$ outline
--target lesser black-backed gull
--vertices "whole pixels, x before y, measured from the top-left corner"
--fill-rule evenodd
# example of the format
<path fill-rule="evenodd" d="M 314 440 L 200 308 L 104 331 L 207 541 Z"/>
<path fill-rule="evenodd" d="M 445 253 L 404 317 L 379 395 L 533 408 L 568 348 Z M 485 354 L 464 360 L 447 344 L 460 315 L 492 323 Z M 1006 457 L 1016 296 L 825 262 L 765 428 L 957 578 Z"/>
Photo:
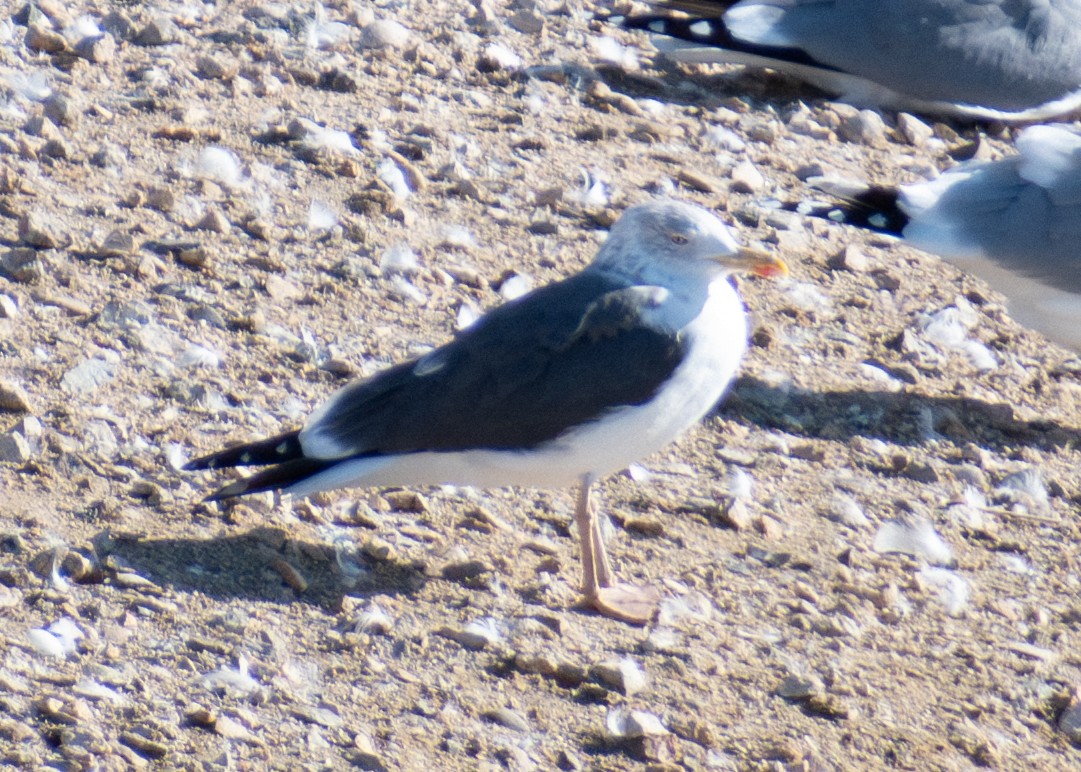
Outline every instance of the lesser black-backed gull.
<path fill-rule="evenodd" d="M 602 613 L 635 623 L 649 620 L 659 596 L 650 589 L 616 583 L 590 497 L 592 483 L 665 446 L 702 418 L 721 398 L 737 370 L 748 336 L 745 310 L 729 277 L 745 271 L 769 276 L 785 272 L 784 264 L 773 256 L 740 247 L 725 225 L 706 209 L 666 199 L 631 207 L 613 227 L 592 263 L 581 272 L 494 309 L 441 348 L 345 386 L 312 414 L 302 429 L 214 453 L 187 464 L 188 470 L 263 464 L 269 468 L 220 489 L 210 501 L 276 488 L 297 497 L 337 487 L 451 484 L 486 486 L 580 486 L 575 517 L 581 543 L 584 598 Z"/>
<path fill-rule="evenodd" d="M 894 187 L 876 187 L 836 180 L 811 178 L 811 184 L 845 201 L 841 206 L 803 207 L 805 212 L 903 237 L 907 243 L 943 257 L 963 271 L 979 277 L 1005 296 L 1011 313 L 1017 321 L 1074 350 L 1081 351 L 1081 136 L 1061 126 L 1033 126 L 1020 133 L 1016 141 L 1018 154 L 994 161 L 962 163 L 931 181 Z"/>
<path fill-rule="evenodd" d="M 1074 0 L 669 0 L 655 5 L 688 12 L 689 16 L 647 15 L 620 19 L 624 27 L 654 32 L 654 44 L 670 58 L 687 62 L 721 62 L 766 67 L 789 73 L 855 104 L 1004 121 L 1041 120 L 1070 112 L 1081 106 L 1081 3 Z"/>

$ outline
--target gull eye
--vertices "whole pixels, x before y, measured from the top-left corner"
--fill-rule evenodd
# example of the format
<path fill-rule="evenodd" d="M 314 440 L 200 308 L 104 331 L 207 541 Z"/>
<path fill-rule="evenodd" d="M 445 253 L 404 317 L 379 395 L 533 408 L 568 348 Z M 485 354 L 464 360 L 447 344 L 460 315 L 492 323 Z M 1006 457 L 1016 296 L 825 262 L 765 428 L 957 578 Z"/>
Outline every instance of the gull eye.
<path fill-rule="evenodd" d="M 671 243 L 678 245 L 683 245 L 688 243 L 688 238 L 686 235 L 679 233 L 673 233 L 669 236 Z"/>

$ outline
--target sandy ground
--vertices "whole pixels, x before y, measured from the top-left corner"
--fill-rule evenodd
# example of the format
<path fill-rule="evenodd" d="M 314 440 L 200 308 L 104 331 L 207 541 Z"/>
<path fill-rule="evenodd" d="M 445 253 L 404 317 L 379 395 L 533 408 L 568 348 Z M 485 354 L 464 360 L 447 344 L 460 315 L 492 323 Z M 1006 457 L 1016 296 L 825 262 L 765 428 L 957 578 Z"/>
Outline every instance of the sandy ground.
<path fill-rule="evenodd" d="M 656 62 L 647 41 L 591 22 L 592 3 L 331 3 L 325 8 L 244 2 L 211 4 L 45 3 L 0 32 L 7 100 L 0 116 L 0 538 L 0 759 L 19 767 L 73 769 L 171 768 L 606 769 L 1071 769 L 1081 764 L 1078 527 L 1079 363 L 1010 319 L 1002 297 L 936 259 L 889 241 L 769 208 L 807 195 L 802 179 L 818 171 L 902 183 L 953 164 L 953 154 L 1009 152 L 1009 130 L 950 126 L 877 121 L 776 75 Z M 569 491 L 488 490 L 343 491 L 282 505 L 266 494 L 223 509 L 198 503 L 219 479 L 178 471 L 194 455 L 293 426 L 342 382 L 445 341 L 461 323 L 516 291 L 570 274 L 590 259 L 611 220 L 628 205 L 662 193 L 717 209 L 744 241 L 781 252 L 793 271 L 787 283 L 741 282 L 756 327 L 743 375 L 725 404 L 689 436 L 601 486 L 621 574 L 662 586 L 668 598 L 656 625 L 634 628 L 575 608 L 577 555 Z M 952 345 L 935 331 L 957 318 Z M 111 35 L 96 39 L 84 13 Z"/>

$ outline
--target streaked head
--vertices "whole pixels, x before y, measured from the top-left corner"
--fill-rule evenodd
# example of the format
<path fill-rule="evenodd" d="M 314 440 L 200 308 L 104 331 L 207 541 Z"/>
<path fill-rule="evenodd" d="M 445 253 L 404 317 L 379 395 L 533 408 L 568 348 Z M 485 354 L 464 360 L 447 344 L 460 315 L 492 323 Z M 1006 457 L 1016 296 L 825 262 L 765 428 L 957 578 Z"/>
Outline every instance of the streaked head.
<path fill-rule="evenodd" d="M 710 281 L 718 277 L 741 273 L 753 273 L 765 276 L 786 275 L 788 270 L 781 260 L 770 254 L 742 247 L 721 220 L 703 208 L 666 198 L 630 207 L 614 225 L 592 264 L 598 268 L 649 283 L 662 283 L 653 278 L 659 274 L 682 276 Z"/>

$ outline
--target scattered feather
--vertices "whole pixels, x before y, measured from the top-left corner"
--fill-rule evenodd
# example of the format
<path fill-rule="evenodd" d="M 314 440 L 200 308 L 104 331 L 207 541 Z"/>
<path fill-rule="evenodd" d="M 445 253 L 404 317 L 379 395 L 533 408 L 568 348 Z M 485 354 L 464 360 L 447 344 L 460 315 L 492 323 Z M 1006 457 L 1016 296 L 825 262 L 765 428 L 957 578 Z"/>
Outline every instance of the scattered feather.
<path fill-rule="evenodd" d="M 181 353 L 177 360 L 177 366 L 184 368 L 202 367 L 217 368 L 221 366 L 222 360 L 220 354 L 206 347 L 197 344 L 191 346 Z"/>
<path fill-rule="evenodd" d="M 950 616 L 960 616 L 967 607 L 970 595 L 970 587 L 968 581 L 958 573 L 947 569 L 927 567 L 920 570 L 918 574 L 919 578 L 928 585 L 938 590 L 938 598 Z"/>
<path fill-rule="evenodd" d="M 739 499 L 748 499 L 752 497 L 753 491 L 753 481 L 751 475 L 738 466 L 735 466 L 730 469 L 727 482 L 729 494 L 733 497 Z"/>
<path fill-rule="evenodd" d="M 73 692 L 78 695 L 90 699 L 110 702 L 115 705 L 125 705 L 128 701 L 125 696 L 110 687 L 90 678 L 85 678 L 73 686 Z"/>
<path fill-rule="evenodd" d="M 416 273 L 420 268 L 417 253 L 405 242 L 392 245 L 383 252 L 379 262 L 379 269 L 384 276 L 409 275 Z"/>
<path fill-rule="evenodd" d="M 925 518 L 917 518 L 911 521 L 889 520 L 881 526 L 875 536 L 872 547 L 876 552 L 905 554 L 922 559 L 933 565 L 950 565 L 953 561 L 952 550 L 935 530 L 933 524 Z"/>
<path fill-rule="evenodd" d="M 523 62 L 522 58 L 503 43 L 497 42 L 492 42 L 484 50 L 483 57 L 495 65 L 500 69 L 510 71 L 515 71 L 521 69 Z"/>
<path fill-rule="evenodd" d="M 393 627 L 393 621 L 377 603 L 371 603 L 353 619 L 353 628 L 355 632 L 373 635 L 386 635 Z"/>
<path fill-rule="evenodd" d="M 568 197 L 580 204 L 583 208 L 590 209 L 603 208 L 609 204 L 611 197 L 610 186 L 606 179 L 606 175 L 596 170 L 581 169 L 581 183 L 579 187 L 569 193 Z"/>
<path fill-rule="evenodd" d="M 683 595 L 666 598 L 661 602 L 657 619 L 657 625 L 661 627 L 668 627 L 673 626 L 685 620 L 697 623 L 704 623 L 709 621 L 713 612 L 713 605 L 711 600 L 704 594 L 698 591 L 691 591 Z"/>
<path fill-rule="evenodd" d="M 77 19 L 63 30 L 62 35 L 70 44 L 76 44 L 86 39 L 96 38 L 102 35 L 102 31 L 94 17 L 85 14 Z"/>
<path fill-rule="evenodd" d="M 324 151 L 348 156 L 355 155 L 360 152 L 353 143 L 352 138 L 348 132 L 341 130 L 327 128 L 308 122 L 305 126 L 306 130 L 301 143 L 302 148 L 311 152 Z"/>
<path fill-rule="evenodd" d="M 39 102 L 43 101 L 52 95 L 53 91 L 49 83 L 50 79 L 46 71 L 38 70 L 28 74 L 18 71 L 8 75 L 5 79 L 9 88 L 21 97 L 30 101 Z"/>
<path fill-rule="evenodd" d="M 212 180 L 228 187 L 241 187 L 244 181 L 244 171 L 239 157 L 231 150 L 216 146 L 210 146 L 202 149 L 196 159 L 194 166 L 194 172 L 196 176 Z"/>
<path fill-rule="evenodd" d="M 63 659 L 67 657 L 68 653 L 65 649 L 62 641 L 58 638 L 46 630 L 41 628 L 33 628 L 28 631 L 27 635 L 31 645 L 37 654 L 42 657 L 57 659 Z"/>
<path fill-rule="evenodd" d="M 399 166 L 390 158 L 385 158 L 378 165 L 377 170 L 377 174 L 380 180 L 388 186 L 399 200 L 403 200 L 409 197 L 412 192 L 405 174 Z"/>
<path fill-rule="evenodd" d="M 428 299 L 427 295 L 402 275 L 396 274 L 390 277 L 390 285 L 393 293 L 402 299 L 419 306 L 426 304 Z"/>
<path fill-rule="evenodd" d="M 785 295 L 790 302 L 800 310 L 807 312 L 821 312 L 829 309 L 831 305 L 830 299 L 814 284 L 807 282 L 792 282 L 785 291 Z"/>
<path fill-rule="evenodd" d="M 1039 469 L 1035 467 L 1028 467 L 1006 476 L 995 491 L 997 495 L 1007 499 L 1016 505 L 1026 505 L 1040 512 L 1048 512 L 1051 508 L 1049 494 Z"/>
<path fill-rule="evenodd" d="M 627 468 L 628 476 L 634 481 L 641 484 L 648 484 L 651 480 L 654 474 L 649 470 L 638 463 L 632 463 Z"/>
<path fill-rule="evenodd" d="M 339 219 L 337 214 L 331 206 L 317 199 L 312 199 L 310 203 L 307 222 L 307 229 L 316 233 L 321 233 L 329 231 L 337 227 L 339 223 Z"/>
<path fill-rule="evenodd" d="M 304 30 L 304 40 L 307 47 L 313 49 L 327 49 L 334 48 L 345 39 L 349 32 L 349 27 L 342 22 L 329 21 L 324 6 L 320 3 L 316 3 L 313 17 L 308 21 Z"/>
<path fill-rule="evenodd" d="M 604 62 L 621 68 L 625 70 L 637 70 L 639 65 L 637 54 L 635 50 L 622 44 L 610 36 L 599 36 L 590 39 L 590 46 L 595 57 Z"/>
<path fill-rule="evenodd" d="M 713 125 L 706 128 L 704 132 L 704 139 L 708 145 L 717 149 L 730 153 L 739 153 L 746 149 L 746 144 L 742 138 L 734 131 L 726 127 L 718 125 Z"/>
<path fill-rule="evenodd" d="M 465 226 L 457 225 L 448 225 L 443 227 L 440 237 L 440 245 L 442 246 L 466 250 L 470 250 L 476 247 L 477 244 L 471 232 Z"/>
<path fill-rule="evenodd" d="M 259 683 L 248 673 L 248 663 L 245 656 L 239 655 L 236 669 L 224 666 L 204 676 L 201 680 L 203 687 L 214 692 L 235 694 L 241 696 L 251 694 L 259 688 Z"/>

